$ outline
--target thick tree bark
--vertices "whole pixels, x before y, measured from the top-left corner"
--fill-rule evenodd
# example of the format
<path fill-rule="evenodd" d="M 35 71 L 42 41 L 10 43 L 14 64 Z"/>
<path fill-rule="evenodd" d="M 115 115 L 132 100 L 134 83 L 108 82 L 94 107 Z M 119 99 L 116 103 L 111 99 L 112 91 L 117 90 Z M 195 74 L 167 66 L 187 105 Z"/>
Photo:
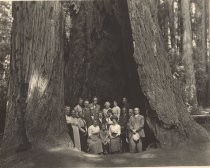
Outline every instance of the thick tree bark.
<path fill-rule="evenodd" d="M 128 97 L 129 102 L 134 106 L 140 106 L 142 114 L 146 117 L 146 125 L 145 129 L 147 140 L 145 147 L 150 143 L 158 143 L 162 146 L 176 144 L 188 140 L 206 141 L 210 139 L 207 131 L 200 126 L 192 119 L 187 111 L 177 82 L 173 80 L 170 67 L 167 61 L 163 40 L 160 35 L 156 17 L 157 9 L 150 1 L 122 0 L 96 0 L 92 1 L 75 1 L 65 2 L 68 7 L 66 13 L 68 13 L 65 21 L 66 27 L 63 26 L 63 17 L 60 2 L 20 2 L 14 3 L 13 13 L 14 19 L 12 38 L 12 54 L 10 92 L 4 141 L 3 146 L 15 147 L 20 144 L 28 144 L 29 141 L 33 146 L 58 145 L 68 145 L 67 132 L 65 125 L 64 115 L 62 111 L 63 104 L 65 98 L 65 104 L 73 106 L 77 102 L 79 97 L 90 98 L 95 95 L 99 97 L 102 103 L 107 99 L 111 100 L 115 99 L 119 100 L 124 96 Z M 63 48 L 65 45 L 65 53 L 63 58 Z M 65 38 L 63 34 L 69 34 Z M 62 32 L 66 29 L 66 33 Z"/>
<path fill-rule="evenodd" d="M 210 19 L 208 19 L 208 53 L 207 57 L 208 55 L 206 62 L 207 73 L 208 77 L 207 86 L 206 103 L 206 106 L 210 107 L 210 30 L 209 32 L 210 28 Z M 210 0 L 208 0 L 208 11 L 210 11 Z M 210 12 L 208 12 L 208 18 L 210 18 Z"/>
<path fill-rule="evenodd" d="M 13 16 L 14 20 L 12 30 L 12 47 L 10 80 L 9 93 L 9 98 L 3 142 L 2 146 L 6 149 L 13 148 L 20 150 L 32 146 L 46 147 L 52 145 L 67 145 L 68 143 L 67 139 L 68 137 L 66 129 L 64 112 L 62 110 L 64 105 L 63 100 L 64 89 L 63 84 L 63 44 L 63 31 L 64 25 L 61 6 L 60 2 L 13 2 Z"/>
<path fill-rule="evenodd" d="M 130 22 L 131 20 L 132 34 L 134 46 L 134 59 L 138 66 L 138 71 L 140 84 L 145 96 L 146 96 L 153 111 L 156 114 L 151 117 L 153 113 L 149 111 L 146 117 L 151 129 L 155 132 L 155 135 L 161 144 L 168 144 L 180 142 L 181 140 L 190 138 L 200 140 L 208 136 L 207 132 L 193 121 L 188 113 L 184 104 L 179 86 L 180 86 L 177 82 L 173 80 L 169 65 L 165 58 L 166 52 L 162 43 L 160 36 L 159 29 L 155 21 L 154 16 L 150 13 L 151 9 L 151 3 L 144 1 L 139 1 L 131 0 L 133 1 L 128 1 Z M 198 133 L 200 135 L 195 135 Z"/>
<path fill-rule="evenodd" d="M 201 56 L 199 56 L 199 65 L 200 63 L 199 69 L 200 73 L 197 75 L 199 75 L 204 79 L 197 82 L 200 82 L 198 83 L 199 85 L 200 91 L 197 91 L 198 95 L 197 94 L 198 100 L 198 104 L 204 107 L 206 107 L 206 95 L 207 81 L 205 77 L 207 77 L 207 64 L 208 60 L 207 55 L 207 30 L 206 21 L 207 16 L 206 11 L 207 2 L 208 1 L 204 0 L 200 3 L 202 3 L 202 8 L 201 25 Z"/>
<path fill-rule="evenodd" d="M 183 23 L 183 30 L 184 28 L 183 37 L 183 63 L 185 67 L 185 83 L 186 103 L 187 103 L 195 108 L 197 108 L 197 104 L 196 87 L 195 74 L 193 58 L 192 54 L 193 50 L 192 45 L 192 33 L 191 29 L 190 12 L 189 0 L 181 0 L 181 8 Z"/>

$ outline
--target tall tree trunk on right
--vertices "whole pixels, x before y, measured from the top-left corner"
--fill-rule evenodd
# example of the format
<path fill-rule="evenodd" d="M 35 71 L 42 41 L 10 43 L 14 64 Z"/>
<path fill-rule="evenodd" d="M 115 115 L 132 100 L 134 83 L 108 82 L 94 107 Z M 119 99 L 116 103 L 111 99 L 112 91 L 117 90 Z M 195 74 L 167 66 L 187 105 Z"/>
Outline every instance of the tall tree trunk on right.
<path fill-rule="evenodd" d="M 199 59 L 200 64 L 199 69 L 200 73 L 197 75 L 200 75 L 202 79 L 200 81 L 200 93 L 198 92 L 196 93 L 199 93 L 198 100 L 199 98 L 198 104 L 204 107 L 205 105 L 206 107 L 206 92 L 207 84 L 206 80 L 207 70 L 207 63 L 205 62 L 209 62 L 207 60 L 207 34 L 206 17 L 206 8 L 207 2 L 206 0 L 202 0 L 202 18 L 201 29 L 202 27 L 201 36 L 201 51 L 202 53 Z"/>
<path fill-rule="evenodd" d="M 183 62 L 185 69 L 185 85 L 186 103 L 195 108 L 197 108 L 197 104 L 196 87 L 195 75 L 194 64 L 192 54 L 193 54 L 192 41 L 191 20 L 190 22 L 190 1 L 188 0 L 181 0 L 181 10 L 183 22 L 183 32 Z"/>
<path fill-rule="evenodd" d="M 208 14 L 208 56 L 206 62 L 207 73 L 208 79 L 207 84 L 206 99 L 206 106 L 210 107 L 210 61 L 209 63 L 210 57 L 210 12 Z M 210 0 L 208 0 L 208 11 L 210 11 L 210 4 Z"/>

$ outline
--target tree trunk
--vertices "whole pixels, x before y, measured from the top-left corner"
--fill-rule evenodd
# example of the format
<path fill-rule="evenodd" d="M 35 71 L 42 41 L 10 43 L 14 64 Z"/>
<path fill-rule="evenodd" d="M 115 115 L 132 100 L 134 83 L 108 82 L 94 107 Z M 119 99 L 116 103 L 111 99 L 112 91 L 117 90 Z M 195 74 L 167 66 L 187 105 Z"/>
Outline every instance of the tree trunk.
<path fill-rule="evenodd" d="M 196 109 L 197 107 L 196 86 L 194 65 L 192 54 L 193 53 L 192 49 L 192 33 L 191 29 L 190 12 L 189 0 L 181 0 L 181 8 L 183 23 L 183 30 L 184 28 L 183 37 L 183 63 L 185 67 L 185 88 L 186 98 L 185 102 L 192 106 Z"/>
<path fill-rule="evenodd" d="M 202 3 L 202 7 L 201 30 L 201 56 L 199 60 L 200 64 L 199 69 L 200 73 L 197 75 L 199 75 L 203 78 L 200 81 L 200 91 L 199 95 L 201 96 L 198 96 L 199 98 L 198 104 L 204 107 L 206 106 L 206 94 L 207 82 L 206 78 L 207 74 L 207 61 L 208 63 L 207 54 L 207 34 L 206 17 L 207 17 L 206 12 L 206 8 L 207 2 L 208 1 L 204 0 L 200 3 Z"/>
<path fill-rule="evenodd" d="M 174 50 L 176 50 L 176 46 L 175 31 L 175 23 L 174 8 L 174 0 L 168 0 L 167 3 L 168 1 L 169 11 L 169 24 L 170 32 L 171 44 L 171 48 Z"/>
<path fill-rule="evenodd" d="M 210 107 L 210 19 L 208 19 L 208 56 L 206 61 L 207 73 L 208 80 L 207 81 L 207 87 L 206 102 L 206 106 L 209 107 Z M 210 11 L 210 0 L 208 2 L 208 11 Z M 208 18 L 210 18 L 210 12 L 208 12 Z"/>
<path fill-rule="evenodd" d="M 134 45 L 134 57 L 135 61 L 138 66 L 137 70 L 142 91 L 146 97 L 152 110 L 148 112 L 146 117 L 150 127 L 161 144 L 168 144 L 179 143 L 182 139 L 182 138 L 186 139 L 190 138 L 200 140 L 199 136 L 205 137 L 207 133 L 191 119 L 190 115 L 188 114 L 182 98 L 181 93 L 178 82 L 173 80 L 170 68 L 168 63 L 165 58 L 166 54 L 162 41 L 160 37 L 159 29 L 155 21 L 154 16 L 150 12 L 151 8 L 151 4 L 147 1 L 138 1 L 132 0 L 128 2 L 129 13 L 131 24 L 133 41 Z M 199 135 L 195 135 L 198 133 Z"/>
<path fill-rule="evenodd" d="M 9 98 L 3 142 L 2 146 L 7 149 L 11 148 L 12 149 L 23 150 L 32 146 L 43 147 L 58 145 L 66 145 L 68 137 L 65 122 L 65 116 L 63 110 L 63 96 L 64 92 L 63 81 L 63 52 L 64 54 L 63 45 L 64 45 L 63 34 L 64 22 L 62 14 L 62 10 L 60 2 L 13 2 L 13 16 L 14 20 L 12 30 L 12 45 L 11 66 L 9 92 Z"/>
<path fill-rule="evenodd" d="M 12 38 L 12 55 L 10 91 L 10 98 L 7 115 L 4 143 L 15 142 L 17 136 L 20 138 L 26 137 L 26 142 L 30 142 L 33 146 L 37 146 L 49 144 L 54 146 L 61 143 L 67 144 L 66 137 L 67 132 L 65 126 L 64 115 L 62 111 L 63 99 L 67 105 L 74 106 L 80 96 L 89 99 L 93 96 L 98 96 L 102 105 L 105 100 L 121 100 L 122 96 L 126 96 L 133 107 L 137 106 L 141 106 L 141 112 L 146 118 L 145 128 L 146 136 L 145 148 L 151 143 L 158 143 L 163 146 L 177 144 L 183 141 L 190 140 L 205 141 L 210 140 L 207 131 L 200 126 L 192 119 L 187 111 L 181 95 L 182 91 L 178 90 L 179 86 L 178 82 L 173 80 L 170 67 L 166 57 L 163 40 L 160 35 L 156 16 L 157 10 L 156 6 L 148 1 L 124 0 L 96 0 L 92 1 L 73 1 L 65 2 L 66 7 L 65 28 L 63 25 L 63 18 L 60 3 L 56 2 L 16 2 L 13 10 L 14 20 Z M 20 120 L 25 122 L 14 123 L 15 119 L 19 118 L 17 111 L 17 98 L 22 94 L 26 100 L 25 112 L 20 110 Z M 22 82 L 28 84 L 28 92 L 17 90 Z M 18 130 L 22 130 L 23 134 L 19 134 Z M 30 11 L 31 15 L 25 15 Z M 65 38 L 64 34 L 69 34 Z M 62 50 L 65 46 L 65 52 Z M 15 70 L 19 67 L 19 71 Z"/>
<path fill-rule="evenodd" d="M 182 15 L 181 8 L 181 1 L 183 0 L 178 0 L 177 4 L 178 2 L 178 34 L 179 40 L 177 42 L 179 43 L 177 45 L 179 49 L 179 53 L 182 54 L 183 54 L 183 20 L 181 16 Z"/>

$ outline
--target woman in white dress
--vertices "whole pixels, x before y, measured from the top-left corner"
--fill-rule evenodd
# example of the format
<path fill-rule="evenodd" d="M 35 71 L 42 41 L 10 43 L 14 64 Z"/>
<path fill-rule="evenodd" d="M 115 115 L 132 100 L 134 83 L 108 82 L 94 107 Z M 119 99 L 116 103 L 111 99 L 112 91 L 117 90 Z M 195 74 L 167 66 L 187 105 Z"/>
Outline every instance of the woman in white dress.
<path fill-rule="evenodd" d="M 75 110 L 72 110 L 71 115 L 71 116 L 66 115 L 66 120 L 67 124 L 71 126 L 72 128 L 73 135 L 73 139 L 74 147 L 79 150 L 81 150 L 80 137 L 78 123 L 78 119 L 77 119 Z"/>

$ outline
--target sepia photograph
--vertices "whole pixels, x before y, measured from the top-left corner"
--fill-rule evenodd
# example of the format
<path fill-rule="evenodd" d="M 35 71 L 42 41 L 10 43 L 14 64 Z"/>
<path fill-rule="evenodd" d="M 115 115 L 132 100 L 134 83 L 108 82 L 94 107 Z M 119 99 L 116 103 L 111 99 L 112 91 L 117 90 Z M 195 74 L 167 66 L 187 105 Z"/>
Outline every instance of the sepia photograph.
<path fill-rule="evenodd" d="M 0 168 L 45 168 L 98 167 L 169 167 L 198 166 L 210 167 L 210 0 L 97 0 L 17 1 L 10 1 L 0 0 Z"/>

